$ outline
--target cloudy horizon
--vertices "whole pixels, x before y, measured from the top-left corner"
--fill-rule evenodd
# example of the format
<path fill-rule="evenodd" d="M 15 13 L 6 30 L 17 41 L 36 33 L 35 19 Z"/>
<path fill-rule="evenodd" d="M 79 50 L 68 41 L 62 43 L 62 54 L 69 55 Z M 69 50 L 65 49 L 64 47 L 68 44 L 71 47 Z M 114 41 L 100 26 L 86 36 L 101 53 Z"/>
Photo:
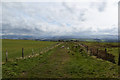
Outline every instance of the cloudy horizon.
<path fill-rule="evenodd" d="M 2 35 L 24 35 L 43 36 L 63 36 L 90 35 L 118 35 L 118 5 L 117 1 L 105 0 L 104 0 L 100 2 L 29 2 L 8 2 L 2 3 Z"/>

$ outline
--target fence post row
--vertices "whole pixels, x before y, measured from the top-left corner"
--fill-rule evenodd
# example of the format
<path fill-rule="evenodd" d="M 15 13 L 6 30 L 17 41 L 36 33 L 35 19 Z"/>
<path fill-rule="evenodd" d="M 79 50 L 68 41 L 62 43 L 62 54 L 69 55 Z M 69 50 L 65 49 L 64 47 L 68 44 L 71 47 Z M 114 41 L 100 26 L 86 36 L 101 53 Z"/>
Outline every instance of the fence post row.
<path fill-rule="evenodd" d="M 24 48 L 22 48 L 22 58 L 24 58 Z"/>
<path fill-rule="evenodd" d="M 119 50 L 119 55 L 118 60 L 118 64 L 120 67 L 120 48 Z M 92 49 L 90 47 L 90 55 L 92 55 Z M 99 53 L 99 49 L 97 47 L 97 55 Z M 105 53 L 107 53 L 107 48 L 105 48 Z M 86 47 L 87 49 L 87 53 L 88 51 L 88 46 Z M 106 57 L 108 57 L 108 54 L 106 54 Z M 83 45 L 82 43 L 81 45 Z"/>
<path fill-rule="evenodd" d="M 8 60 L 8 52 L 6 48 L 6 63 Z"/>

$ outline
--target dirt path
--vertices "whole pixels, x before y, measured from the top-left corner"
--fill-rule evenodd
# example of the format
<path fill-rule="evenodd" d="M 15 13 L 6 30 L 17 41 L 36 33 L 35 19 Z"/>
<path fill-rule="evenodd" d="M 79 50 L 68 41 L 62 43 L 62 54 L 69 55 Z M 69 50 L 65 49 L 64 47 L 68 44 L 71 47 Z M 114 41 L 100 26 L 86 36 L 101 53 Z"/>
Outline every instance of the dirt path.
<path fill-rule="evenodd" d="M 67 77 L 67 76 L 64 70 L 64 66 L 67 62 L 68 60 L 69 62 L 69 54 L 68 54 L 66 49 L 65 48 L 61 48 L 61 45 L 60 47 L 56 47 L 56 49 L 52 50 L 51 54 L 47 59 L 42 62 L 41 62 L 31 70 L 26 73 L 23 75 L 21 76 L 24 77 L 30 77 L 35 78 L 35 77 L 40 78 L 44 78 L 44 77 L 48 78 L 52 78 L 55 77 L 53 78 L 58 77 L 56 78 L 61 77 Z"/>

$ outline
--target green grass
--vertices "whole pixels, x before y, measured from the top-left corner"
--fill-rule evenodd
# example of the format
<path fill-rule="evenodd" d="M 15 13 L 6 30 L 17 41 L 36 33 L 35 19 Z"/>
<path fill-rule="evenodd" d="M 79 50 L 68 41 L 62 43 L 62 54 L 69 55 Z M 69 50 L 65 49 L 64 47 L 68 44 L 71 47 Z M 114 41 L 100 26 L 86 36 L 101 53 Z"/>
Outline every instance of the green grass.
<path fill-rule="evenodd" d="M 29 58 L 16 61 L 16 60 L 12 62 L 12 61 L 9 62 L 5 64 L 4 63 L 2 67 L 3 73 L 3 78 L 118 78 L 118 65 L 116 64 L 111 63 L 111 62 L 100 59 L 94 58 L 93 56 L 89 56 L 86 52 L 86 51 L 79 52 L 79 49 L 85 49 L 81 47 L 75 48 L 72 47 L 78 43 L 70 42 L 64 42 L 64 43 L 55 48 L 52 49 L 47 52 L 36 57 Z M 117 48 L 113 48 L 111 51 L 111 47 L 108 51 L 113 54 L 117 56 L 118 58 L 117 52 Z M 93 41 L 92 43 L 90 43 L 88 44 L 94 45 Z M 64 46 L 64 48 L 61 47 Z M 87 45 L 87 42 L 86 43 Z"/>
<path fill-rule="evenodd" d="M 34 51 L 34 53 L 38 53 L 48 47 L 50 47 L 56 44 L 56 42 L 44 41 L 40 41 L 26 40 L 4 40 L 3 38 L 2 43 L 2 60 L 4 63 L 5 59 L 6 48 L 8 52 L 8 58 L 9 60 L 21 57 L 22 55 L 22 48 L 24 48 L 24 56 L 31 55 L 32 55 L 32 48 Z"/>
<path fill-rule="evenodd" d="M 116 46 L 119 44 L 115 42 L 110 43 L 108 42 L 79 42 L 82 43 L 91 47 L 96 47 L 100 50 L 105 50 L 106 47 L 107 51 L 107 52 L 115 56 L 115 62 L 118 63 L 118 55 L 119 51 L 118 53 L 118 47 L 110 47 L 107 45 L 111 45 Z"/>
<path fill-rule="evenodd" d="M 49 57 L 53 54 L 54 56 L 53 52 L 57 52 L 58 49 L 54 48 L 56 49 L 50 50 L 47 52 L 39 56 L 31 58 L 21 60 L 12 62 L 9 62 L 5 64 L 3 64 L 3 78 L 24 78 L 28 77 L 27 78 L 37 77 L 41 76 L 39 77 L 45 77 L 47 74 L 48 73 L 44 74 L 44 72 L 48 71 L 48 68 L 54 68 L 56 67 L 52 66 L 56 64 L 52 62 L 54 62 L 53 60 L 51 63 L 50 59 L 51 61 L 51 57 Z"/>
<path fill-rule="evenodd" d="M 71 57 L 69 62 L 67 62 L 65 70 L 67 71 L 67 74 L 71 75 L 71 78 L 79 78 L 83 77 L 81 78 L 87 78 L 85 77 L 90 78 L 117 78 L 118 76 L 118 68 L 117 64 L 114 64 L 110 62 L 95 58 L 92 57 L 87 55 L 84 51 L 80 53 L 76 47 L 76 50 L 71 48 L 72 52 L 73 50 L 72 54 L 74 52 L 76 53 L 73 55 L 70 54 L 70 58 Z M 116 58 L 117 56 L 116 60 L 118 61 L 118 55 L 117 55 L 118 53 L 116 49 L 115 51 L 113 47 L 113 50 L 110 51 L 114 51 L 109 53 L 115 53 Z M 75 44 L 70 43 L 72 44 L 67 45 L 69 46 L 73 46 Z"/>
<path fill-rule="evenodd" d="M 118 53 L 118 48 L 107 48 L 108 53 L 113 54 L 115 57 L 115 62 L 118 63 L 118 55 L 119 51 Z"/>
<path fill-rule="evenodd" d="M 118 66 L 107 61 L 105 61 L 98 59 L 93 58 L 89 56 L 81 56 L 80 54 L 76 54 L 73 56 L 71 55 L 72 58 L 69 59 L 71 59 L 66 65 L 65 69 L 67 72 L 67 74 L 71 75 L 70 78 L 117 78 L 118 76 Z"/>

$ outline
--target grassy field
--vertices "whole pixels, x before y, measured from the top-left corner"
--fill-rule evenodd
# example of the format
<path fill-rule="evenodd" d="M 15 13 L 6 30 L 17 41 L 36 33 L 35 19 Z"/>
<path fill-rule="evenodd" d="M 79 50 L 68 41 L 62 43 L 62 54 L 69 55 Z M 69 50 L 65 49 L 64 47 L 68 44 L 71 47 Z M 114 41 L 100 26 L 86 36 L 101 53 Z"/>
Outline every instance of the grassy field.
<path fill-rule="evenodd" d="M 5 62 L 5 58 L 6 48 L 8 52 L 8 58 L 9 60 L 18 58 L 22 56 L 22 48 L 24 48 L 24 56 L 31 55 L 32 55 L 32 48 L 34 52 L 34 53 L 38 53 L 43 50 L 47 48 L 55 45 L 57 43 L 55 42 L 43 41 L 39 41 L 25 40 L 2 40 L 2 61 Z"/>
<path fill-rule="evenodd" d="M 94 46 L 99 44 L 100 49 L 104 47 L 102 45 L 110 44 L 115 45 L 118 43 L 102 43 L 84 42 L 76 42 L 78 43 L 70 42 L 63 42 L 63 43 L 58 46 L 57 46 L 38 56 L 30 58 L 26 58 L 26 59 L 10 61 L 4 64 L 3 65 L 2 70 L 3 68 L 3 78 L 118 78 L 118 65 L 111 62 L 100 59 L 97 58 L 93 56 L 89 56 L 83 47 L 72 48 L 77 44 L 82 43 L 83 43 L 90 46 Z M 15 48 L 11 46 L 20 46 L 21 49 L 25 43 L 26 45 L 25 48 L 33 48 L 33 47 L 37 49 L 44 47 L 45 47 L 57 44 L 55 43 L 57 42 L 50 42 L 42 41 L 44 42 L 38 41 L 33 41 L 23 40 L 15 40 L 15 42 L 14 44 L 14 40 L 3 40 L 3 50 L 7 45 L 8 50 L 15 50 L 16 52 L 9 54 L 11 57 L 11 59 L 16 57 L 15 56 L 15 55 L 22 56 L 17 54 L 21 52 L 18 47 L 15 47 L 19 49 L 17 50 L 11 48 Z M 115 55 L 115 56 L 116 62 L 118 57 L 117 47 L 114 48 L 110 47 L 109 46 L 108 50 L 111 54 Z M 80 49 L 83 49 L 83 51 L 79 52 Z M 7 44 L 5 43 L 9 43 L 9 45 Z M 26 54 L 30 54 L 28 53 L 26 52 Z M 39 46 L 43 45 L 42 46 L 42 47 Z M 14 53 L 14 56 L 11 56 L 13 55 Z M 17 44 L 20 43 L 22 44 Z M 29 53 L 29 49 L 28 50 Z M 101 44 L 101 47 L 100 46 Z"/>

